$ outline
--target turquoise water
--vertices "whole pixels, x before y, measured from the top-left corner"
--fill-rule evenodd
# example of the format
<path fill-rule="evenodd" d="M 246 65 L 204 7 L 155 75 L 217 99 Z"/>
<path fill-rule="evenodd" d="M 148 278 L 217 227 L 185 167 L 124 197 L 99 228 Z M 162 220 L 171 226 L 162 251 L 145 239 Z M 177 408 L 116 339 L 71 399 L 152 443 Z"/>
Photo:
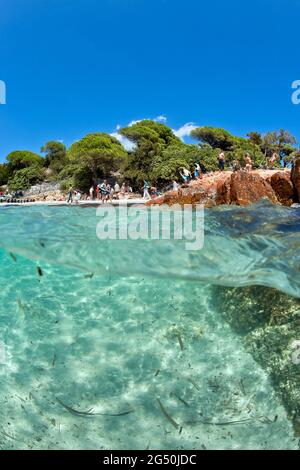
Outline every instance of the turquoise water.
<path fill-rule="evenodd" d="M 272 385 L 268 371 L 262 368 L 247 351 L 242 337 L 234 331 L 216 306 L 217 292 L 211 285 L 241 286 L 258 284 L 276 288 L 288 294 L 300 297 L 299 265 L 299 240 L 300 216 L 298 210 L 275 207 L 262 203 L 251 208 L 224 208 L 206 212 L 204 249 L 198 252 L 186 252 L 182 241 L 97 240 L 96 233 L 97 218 L 95 209 L 75 207 L 38 207 L 0 208 L 1 241 L 0 246 L 0 301 L 0 394 L 2 406 L 0 416 L 0 444 L 4 449 L 297 449 L 298 442 L 288 413 Z"/>

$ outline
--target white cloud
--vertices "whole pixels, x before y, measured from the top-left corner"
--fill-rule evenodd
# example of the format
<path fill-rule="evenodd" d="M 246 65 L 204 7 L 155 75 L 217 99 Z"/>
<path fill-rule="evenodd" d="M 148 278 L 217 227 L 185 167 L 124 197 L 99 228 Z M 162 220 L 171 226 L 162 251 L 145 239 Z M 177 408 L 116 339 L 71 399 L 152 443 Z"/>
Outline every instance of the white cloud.
<path fill-rule="evenodd" d="M 135 146 L 136 145 L 124 136 L 119 133 L 118 131 L 120 128 L 121 127 L 117 126 L 117 130 L 109 135 L 114 136 L 124 147 L 127 151 L 132 151 Z"/>
<path fill-rule="evenodd" d="M 164 123 L 167 122 L 167 117 L 164 115 L 160 115 L 158 116 L 153 120 L 155 121 Z"/>
<path fill-rule="evenodd" d="M 189 137 L 192 130 L 196 129 L 198 126 L 191 122 L 184 124 L 183 126 L 176 130 L 173 130 L 174 134 L 182 140 L 184 141 L 184 137 Z"/>

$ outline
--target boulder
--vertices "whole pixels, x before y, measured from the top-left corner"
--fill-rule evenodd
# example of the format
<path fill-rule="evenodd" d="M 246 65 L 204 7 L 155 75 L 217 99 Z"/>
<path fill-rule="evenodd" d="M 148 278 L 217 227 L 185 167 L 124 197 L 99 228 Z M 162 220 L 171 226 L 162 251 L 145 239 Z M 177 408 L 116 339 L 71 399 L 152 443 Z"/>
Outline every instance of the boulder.
<path fill-rule="evenodd" d="M 300 158 L 297 158 L 295 161 L 291 174 L 291 179 L 294 186 L 297 199 L 297 202 L 300 202 Z"/>
<path fill-rule="evenodd" d="M 271 176 L 268 181 L 271 185 L 277 197 L 278 201 L 282 204 L 286 206 L 291 206 L 294 201 L 294 188 L 291 180 L 289 174 L 281 172 L 277 172 Z"/>
<path fill-rule="evenodd" d="M 226 178 L 218 181 L 215 188 L 215 201 L 216 205 L 230 204 L 231 202 L 231 175 L 228 175 Z"/>
<path fill-rule="evenodd" d="M 278 203 L 278 200 L 274 191 L 270 184 L 260 176 L 257 174 L 249 173 L 245 171 L 239 171 L 232 174 L 231 178 L 230 195 L 231 199 L 231 203 L 239 205 L 247 205 L 255 202 L 263 198 L 267 198 L 274 203 Z"/>

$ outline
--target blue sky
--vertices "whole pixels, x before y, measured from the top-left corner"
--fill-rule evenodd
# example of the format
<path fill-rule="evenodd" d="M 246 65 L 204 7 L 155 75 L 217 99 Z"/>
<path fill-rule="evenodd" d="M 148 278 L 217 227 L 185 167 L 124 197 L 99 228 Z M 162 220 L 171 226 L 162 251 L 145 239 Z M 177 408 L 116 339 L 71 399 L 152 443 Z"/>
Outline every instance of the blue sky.
<path fill-rule="evenodd" d="M 291 104 L 291 83 L 300 78 L 299 41 L 300 0 L 229 0 L 225 1 L 175 0 L 0 0 L 0 79 L 7 84 L 7 105 L 0 105 L 0 162 L 11 151 L 17 149 L 30 149 L 37 152 L 47 140 L 62 140 L 68 145 L 87 133 L 96 131 L 113 132 L 118 125 L 124 126 L 133 120 L 166 116 L 167 123 L 176 130 L 187 123 L 224 127 L 240 136 L 251 130 L 267 131 L 282 127 L 288 129 L 300 139 L 300 107 Z"/>

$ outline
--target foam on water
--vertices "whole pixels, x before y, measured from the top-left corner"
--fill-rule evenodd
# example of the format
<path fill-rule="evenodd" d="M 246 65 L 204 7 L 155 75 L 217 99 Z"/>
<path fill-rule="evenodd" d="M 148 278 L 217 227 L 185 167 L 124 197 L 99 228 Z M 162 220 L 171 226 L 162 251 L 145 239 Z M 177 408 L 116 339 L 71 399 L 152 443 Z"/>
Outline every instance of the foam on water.
<path fill-rule="evenodd" d="M 287 228 L 295 226 L 298 214 L 266 207 L 265 211 L 274 210 L 277 215 L 276 226 L 268 229 L 254 221 L 250 225 L 251 210 L 216 211 L 207 217 L 205 251 L 195 254 L 184 252 L 181 242 L 142 242 L 98 241 L 95 235 L 96 211 L 77 208 L 40 208 L 0 210 L 1 238 L 0 262 L 1 266 L 0 340 L 2 344 L 0 363 L 1 431 L 1 447 L 7 449 L 241 449 L 297 449 L 298 443 L 284 408 L 275 394 L 267 375 L 244 349 L 242 338 L 235 334 L 210 302 L 211 291 L 205 280 L 234 285 L 254 282 L 268 272 L 267 284 L 277 285 L 289 292 L 298 294 L 299 280 L 292 275 L 296 267 L 295 258 L 286 264 L 284 274 L 279 268 L 287 259 L 288 241 L 296 243 L 295 231 Z M 71 414 L 60 402 L 77 410 L 86 411 L 92 408 L 94 413 L 117 414 L 132 410 L 127 415 L 82 417 Z M 174 427 L 162 412 L 157 398 L 178 426 Z M 38 276 L 36 265 L 41 267 L 44 276 Z M 17 253 L 17 263 L 8 253 Z"/>

